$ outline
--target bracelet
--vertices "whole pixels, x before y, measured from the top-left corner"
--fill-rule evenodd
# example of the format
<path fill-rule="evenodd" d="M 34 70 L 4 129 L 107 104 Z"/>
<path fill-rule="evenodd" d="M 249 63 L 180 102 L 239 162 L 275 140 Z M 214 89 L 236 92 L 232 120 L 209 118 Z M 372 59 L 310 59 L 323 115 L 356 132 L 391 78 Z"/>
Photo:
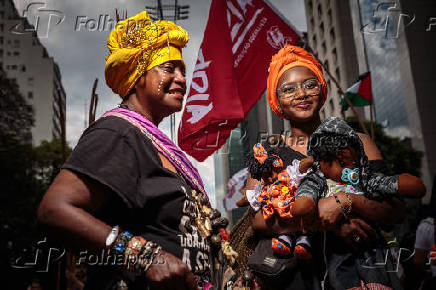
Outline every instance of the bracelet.
<path fill-rule="evenodd" d="M 114 226 L 111 231 L 108 235 L 106 239 L 105 244 L 106 248 L 110 248 L 113 244 L 117 238 L 120 230 L 119 226 Z"/>
<path fill-rule="evenodd" d="M 154 252 L 152 248 L 151 250 L 147 257 L 139 257 L 138 264 L 140 266 L 138 270 L 139 270 L 140 273 L 145 274 L 146 272 L 153 263 L 155 258 L 161 249 L 161 247 L 156 245 Z"/>
<path fill-rule="evenodd" d="M 348 206 L 346 210 L 343 205 L 341 203 L 337 195 L 334 195 L 335 200 L 338 205 L 341 209 L 346 219 L 347 218 L 349 217 L 347 215 L 351 213 L 352 202 L 351 198 L 349 194 L 345 192 L 345 196 L 346 196 L 348 202 Z"/>
<path fill-rule="evenodd" d="M 114 251 L 120 253 L 124 253 L 125 250 L 129 242 L 132 237 L 132 233 L 131 235 L 128 231 L 123 231 L 125 232 L 120 233 L 117 238 L 112 247 Z"/>
<path fill-rule="evenodd" d="M 124 252 L 124 255 L 126 263 L 126 269 L 137 274 L 144 274 L 153 263 L 156 256 L 161 249 L 162 248 L 155 243 L 150 241 L 146 241 L 143 237 L 135 236 L 130 239 Z"/>
<path fill-rule="evenodd" d="M 345 195 L 348 201 L 348 205 L 347 214 L 350 214 L 352 209 L 352 201 L 349 193 L 345 192 Z"/>

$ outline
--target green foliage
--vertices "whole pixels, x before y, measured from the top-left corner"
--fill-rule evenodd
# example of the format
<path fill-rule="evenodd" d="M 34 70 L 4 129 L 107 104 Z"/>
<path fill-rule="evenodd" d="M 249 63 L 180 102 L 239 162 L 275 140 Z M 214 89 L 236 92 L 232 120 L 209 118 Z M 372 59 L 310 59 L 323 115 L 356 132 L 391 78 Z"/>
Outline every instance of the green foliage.
<path fill-rule="evenodd" d="M 374 127 L 375 143 L 380 150 L 384 159 L 386 160 L 390 172 L 387 173 L 391 174 L 408 173 L 419 177 L 421 174 L 420 170 L 421 166 L 422 152 L 419 151 L 412 148 L 410 143 L 410 139 L 401 140 L 396 137 L 392 137 L 385 134 L 381 125 L 377 123 L 374 123 Z M 345 119 L 351 127 L 358 132 L 362 132 L 356 117 L 349 117 Z M 365 125 L 370 133 L 370 123 L 366 121 Z"/>
<path fill-rule="evenodd" d="M 31 135 L 30 130 L 34 123 L 34 114 L 32 106 L 26 103 L 24 98 L 19 91 L 18 86 L 15 80 L 8 79 L 5 72 L 0 67 L 0 132 L 17 138 L 21 142 L 31 143 Z"/>
<path fill-rule="evenodd" d="M 34 168 L 38 177 L 41 178 L 41 181 L 44 186 L 47 187 L 51 184 L 55 177 L 59 172 L 61 167 L 64 162 L 63 160 L 62 145 L 61 139 L 54 139 L 51 141 L 42 141 L 40 145 L 35 147 L 34 148 L 35 161 Z M 72 150 L 68 145 L 66 151 L 66 156 L 69 156 L 71 154 Z"/>
<path fill-rule="evenodd" d="M 37 208 L 43 195 L 63 164 L 62 144 L 59 139 L 44 141 L 36 147 L 32 146 L 31 128 L 34 123 L 34 114 L 33 109 L 22 96 L 15 81 L 8 79 L 0 66 L 0 186 L 1 190 L 0 197 L 0 271 L 8 277 L 12 274 L 9 262 L 5 259 L 13 253 L 21 252 L 23 249 L 35 246 L 40 237 L 36 221 Z M 24 276 L 24 272 L 19 270 L 15 275 Z M 67 157 L 71 152 L 71 148 L 67 147 L 66 153 Z"/>

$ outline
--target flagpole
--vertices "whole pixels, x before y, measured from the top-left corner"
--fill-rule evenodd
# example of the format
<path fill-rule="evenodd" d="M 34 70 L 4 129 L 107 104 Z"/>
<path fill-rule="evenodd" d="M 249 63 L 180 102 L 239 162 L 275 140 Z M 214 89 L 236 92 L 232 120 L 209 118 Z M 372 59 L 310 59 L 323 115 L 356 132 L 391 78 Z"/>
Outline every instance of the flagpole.
<path fill-rule="evenodd" d="M 375 108 L 374 101 L 373 99 L 370 105 L 370 121 L 371 137 L 374 141 L 375 137 L 374 130 L 375 112 Z M 369 66 L 365 40 L 364 34 L 362 34 L 363 49 L 365 62 L 366 66 L 366 71 L 370 71 Z M 362 21 L 361 10 L 360 1 L 356 0 L 357 2 L 358 11 L 360 27 L 362 27 Z"/>
<path fill-rule="evenodd" d="M 329 77 L 335 84 L 340 93 L 344 98 L 348 105 L 352 110 L 353 113 L 356 117 L 360 126 L 364 132 L 365 134 L 369 135 L 368 131 L 360 117 L 352 104 L 352 103 L 342 89 L 340 85 L 334 76 L 330 73 L 328 69 L 324 64 L 318 57 L 318 56 L 309 45 L 306 41 L 305 42 L 304 40 L 306 49 L 310 51 L 312 54 L 322 66 Z"/>
<path fill-rule="evenodd" d="M 374 106 L 372 102 L 370 105 L 370 124 L 371 134 L 371 138 L 374 142 L 375 139 L 374 126 Z"/>

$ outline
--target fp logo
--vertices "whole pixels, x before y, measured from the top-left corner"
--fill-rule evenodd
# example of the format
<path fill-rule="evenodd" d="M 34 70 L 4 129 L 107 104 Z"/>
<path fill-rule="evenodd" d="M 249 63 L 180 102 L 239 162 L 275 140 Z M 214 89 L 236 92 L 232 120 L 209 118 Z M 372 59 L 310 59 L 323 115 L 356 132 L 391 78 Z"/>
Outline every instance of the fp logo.
<path fill-rule="evenodd" d="M 49 9 L 46 8 L 46 3 L 40 2 L 31 2 L 23 11 L 23 17 L 27 18 L 31 25 L 27 27 L 24 26 L 24 21 L 21 22 L 14 26 L 10 28 L 10 32 L 14 34 L 27 34 L 36 32 L 40 38 L 48 38 L 48 34 L 51 28 L 58 25 L 65 20 L 65 14 L 61 11 Z"/>
<path fill-rule="evenodd" d="M 401 25 L 402 22 L 405 28 L 414 22 L 415 18 L 415 14 L 406 13 L 397 7 L 399 5 L 395 2 L 382 2 L 377 5 L 373 12 L 371 23 L 364 25 L 361 29 L 362 32 L 371 34 L 374 33 L 384 32 L 387 39 L 392 38 L 398 38 Z"/>

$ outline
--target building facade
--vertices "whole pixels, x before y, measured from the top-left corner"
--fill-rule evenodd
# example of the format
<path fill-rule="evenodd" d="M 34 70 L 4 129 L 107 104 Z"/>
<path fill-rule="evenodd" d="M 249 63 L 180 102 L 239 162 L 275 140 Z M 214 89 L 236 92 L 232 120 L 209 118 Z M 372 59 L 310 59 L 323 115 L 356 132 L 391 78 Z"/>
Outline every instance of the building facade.
<path fill-rule="evenodd" d="M 399 33 L 396 39 L 398 47 L 398 59 L 401 77 L 401 88 L 404 92 L 405 98 L 405 106 L 410 127 L 411 138 L 413 147 L 423 152 L 422 176 L 427 188 L 427 195 L 423 198 L 424 203 L 430 202 L 433 184 L 436 174 L 436 100 L 435 96 L 436 88 L 436 69 L 434 57 L 434 53 L 436 42 L 436 2 L 432 0 L 424 0 L 410 1 L 400 0 L 400 7 L 404 14 L 414 15 L 414 23 L 401 23 Z"/>
<path fill-rule="evenodd" d="M 355 42 L 353 32 L 352 17 L 348 0 L 327 1 L 315 0 L 305 0 L 305 6 L 307 22 L 307 41 L 313 52 L 338 82 L 342 90 L 344 91 L 357 81 L 359 74 L 359 70 Z M 331 78 L 325 71 L 325 76 L 329 92 L 329 94 L 325 104 L 321 111 L 321 117 L 324 118 L 332 116 L 344 117 L 340 104 L 341 95 Z M 364 110 L 361 108 L 357 108 L 358 114 L 364 117 Z M 348 111 L 347 114 L 351 114 L 351 110 Z"/>
<path fill-rule="evenodd" d="M 46 48 L 42 45 L 37 36 L 36 32 L 26 31 L 22 28 L 31 28 L 25 17 L 20 16 L 17 11 L 12 0 L 0 0 L 0 64 L 6 73 L 8 78 L 15 79 L 19 87 L 21 93 L 25 98 L 29 104 L 33 106 L 35 114 L 35 122 L 32 132 L 33 144 L 37 145 L 43 140 L 50 140 L 53 138 L 61 138 L 63 128 L 62 119 L 65 120 L 66 102 L 66 95 L 61 80 L 61 74 L 58 66 L 48 54 Z"/>

